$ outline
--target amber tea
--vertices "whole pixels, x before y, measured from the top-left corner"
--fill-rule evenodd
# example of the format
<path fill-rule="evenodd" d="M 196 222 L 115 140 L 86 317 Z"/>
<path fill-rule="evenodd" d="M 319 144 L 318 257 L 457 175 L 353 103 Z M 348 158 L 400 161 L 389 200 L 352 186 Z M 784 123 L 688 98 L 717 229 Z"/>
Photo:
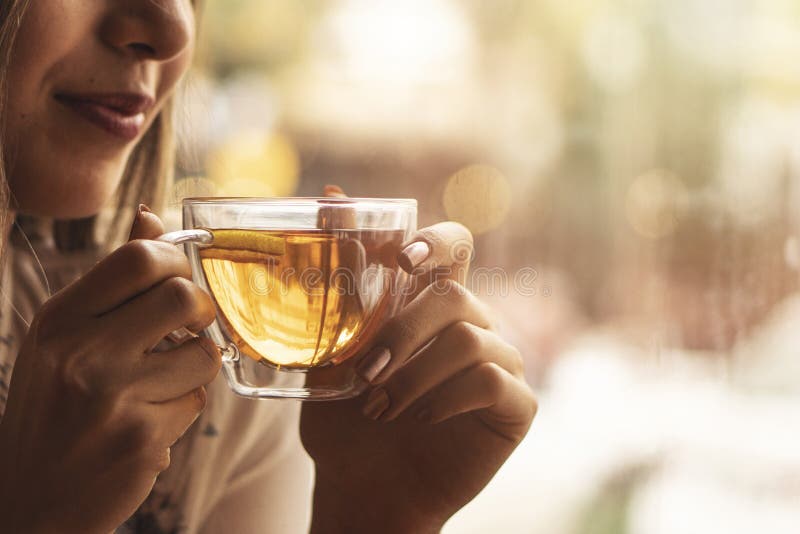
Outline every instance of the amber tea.
<path fill-rule="evenodd" d="M 281 369 L 305 370 L 340 363 L 361 350 L 378 325 L 383 307 L 390 305 L 397 275 L 396 255 L 406 234 L 405 230 L 378 229 L 366 230 L 286 230 L 276 231 L 231 229 L 211 230 L 214 237 L 212 245 L 200 248 L 199 255 L 207 284 L 217 304 L 221 326 L 242 354 L 260 362 Z"/>
<path fill-rule="evenodd" d="M 410 239 L 417 226 L 417 203 L 412 199 L 329 198 L 206 198 L 183 199 L 183 228 L 158 237 L 160 241 L 183 246 L 192 268 L 192 280 L 214 297 L 217 318 L 202 332 L 219 347 L 224 377 L 233 392 L 248 398 L 297 399 L 308 401 L 326 401 L 356 397 L 369 386 L 357 373 L 357 357 L 373 345 L 378 328 L 401 309 L 414 281 L 395 261 L 402 244 Z M 177 343 L 194 334 L 182 329 L 170 334 Z"/>

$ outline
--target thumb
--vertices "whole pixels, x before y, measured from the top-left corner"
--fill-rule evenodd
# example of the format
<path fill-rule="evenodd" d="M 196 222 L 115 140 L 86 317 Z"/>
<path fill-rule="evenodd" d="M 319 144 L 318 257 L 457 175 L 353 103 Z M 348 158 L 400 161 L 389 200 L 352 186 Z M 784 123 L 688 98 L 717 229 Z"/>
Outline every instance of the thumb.
<path fill-rule="evenodd" d="M 155 239 L 165 233 L 163 224 L 159 217 L 155 214 L 144 204 L 140 204 L 131 229 L 128 240 L 141 239 Z"/>
<path fill-rule="evenodd" d="M 317 228 L 330 230 L 335 229 L 352 229 L 356 227 L 356 213 L 351 205 L 352 201 L 347 201 L 347 196 L 343 190 L 337 185 L 329 185 L 324 185 L 324 197 L 332 199 L 329 201 L 322 201 L 327 204 L 319 209 L 317 217 Z"/>
<path fill-rule="evenodd" d="M 347 197 L 346 193 L 345 193 L 340 186 L 333 184 L 329 184 L 324 186 L 324 196 L 327 197 L 335 197 L 333 198 L 339 197 L 339 198 L 343 197 Z"/>

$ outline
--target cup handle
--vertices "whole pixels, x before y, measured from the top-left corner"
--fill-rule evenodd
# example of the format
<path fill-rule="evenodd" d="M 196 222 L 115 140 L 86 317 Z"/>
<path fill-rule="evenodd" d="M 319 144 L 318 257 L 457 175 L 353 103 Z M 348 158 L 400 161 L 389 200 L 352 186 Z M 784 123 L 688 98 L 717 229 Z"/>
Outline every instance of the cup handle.
<path fill-rule="evenodd" d="M 203 229 L 190 229 L 184 230 L 175 231 L 164 234 L 155 240 L 165 242 L 175 245 L 186 243 L 212 244 L 213 240 L 213 235 L 210 231 Z"/>
<path fill-rule="evenodd" d="M 155 239 L 157 240 L 175 245 L 180 245 L 185 243 L 206 244 L 211 244 L 213 241 L 213 235 L 210 231 L 203 229 L 186 229 L 167 233 Z M 180 344 L 190 338 L 199 337 L 197 335 L 182 326 L 165 337 L 176 344 Z M 234 343 L 230 343 L 226 346 L 219 346 L 223 362 L 234 362 L 238 360 L 239 356 L 238 349 Z"/>

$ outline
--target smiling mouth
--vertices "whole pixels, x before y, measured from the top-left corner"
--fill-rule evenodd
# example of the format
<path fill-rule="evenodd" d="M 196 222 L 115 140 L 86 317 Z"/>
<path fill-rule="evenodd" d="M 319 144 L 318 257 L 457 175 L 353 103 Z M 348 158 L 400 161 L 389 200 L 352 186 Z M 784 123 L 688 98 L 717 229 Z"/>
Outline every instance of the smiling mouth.
<path fill-rule="evenodd" d="M 84 95 L 62 94 L 56 94 L 55 99 L 85 119 L 106 132 L 124 140 L 131 141 L 137 138 L 143 129 L 147 111 L 153 104 L 153 98 L 143 94 L 125 93 L 116 93 L 114 94 L 90 94 Z"/>

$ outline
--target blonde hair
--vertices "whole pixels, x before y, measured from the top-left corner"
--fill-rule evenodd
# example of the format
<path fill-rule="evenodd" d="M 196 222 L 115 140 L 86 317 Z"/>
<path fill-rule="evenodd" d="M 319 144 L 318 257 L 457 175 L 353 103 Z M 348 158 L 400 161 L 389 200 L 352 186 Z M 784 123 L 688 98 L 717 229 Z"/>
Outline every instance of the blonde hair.
<path fill-rule="evenodd" d="M 172 177 L 174 166 L 174 141 L 173 98 L 169 98 L 147 132 L 134 149 L 128 161 L 116 194 L 115 208 L 118 212 L 143 202 L 158 212 L 163 208 L 166 189 Z M 0 0 L 0 122 L 5 120 L 8 82 L 7 75 L 15 41 L 25 12 L 31 0 Z M 95 240 L 97 216 L 84 219 L 54 222 L 53 234 L 57 247 L 61 250 L 74 250 L 97 246 Z M 13 222 L 9 220 L 13 199 L 7 180 L 2 137 L 0 137 L 0 228 L 5 229 Z M 101 230 L 101 244 L 110 245 L 122 237 L 130 222 L 121 217 L 114 217 L 109 227 Z M 0 236 L 0 257 L 4 257 L 6 235 L 4 231 Z M 0 124 L 0 134 L 5 131 L 4 124 Z"/>

